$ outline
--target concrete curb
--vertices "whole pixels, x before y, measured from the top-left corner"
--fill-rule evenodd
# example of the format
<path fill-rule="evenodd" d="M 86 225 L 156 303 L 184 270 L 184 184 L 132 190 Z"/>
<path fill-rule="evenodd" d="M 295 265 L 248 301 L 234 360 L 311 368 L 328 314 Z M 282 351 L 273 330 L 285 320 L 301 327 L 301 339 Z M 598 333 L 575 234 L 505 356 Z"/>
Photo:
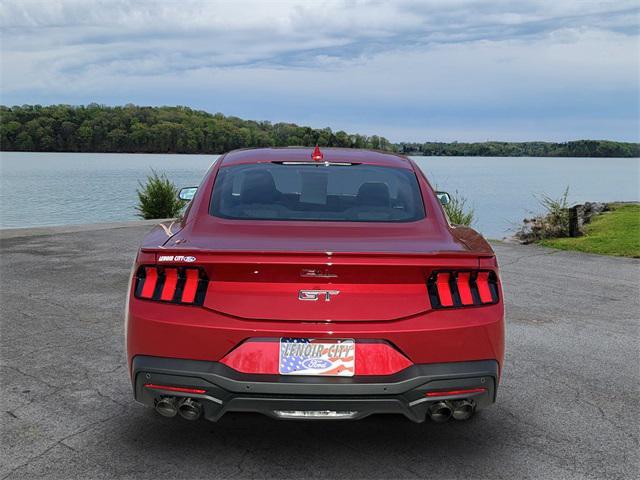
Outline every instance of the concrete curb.
<path fill-rule="evenodd" d="M 15 238 L 52 235 L 114 229 L 147 226 L 152 226 L 164 221 L 174 219 L 153 219 L 151 220 L 141 220 L 122 222 L 100 223 L 42 227 L 18 228 L 0 229 L 0 240 Z"/>

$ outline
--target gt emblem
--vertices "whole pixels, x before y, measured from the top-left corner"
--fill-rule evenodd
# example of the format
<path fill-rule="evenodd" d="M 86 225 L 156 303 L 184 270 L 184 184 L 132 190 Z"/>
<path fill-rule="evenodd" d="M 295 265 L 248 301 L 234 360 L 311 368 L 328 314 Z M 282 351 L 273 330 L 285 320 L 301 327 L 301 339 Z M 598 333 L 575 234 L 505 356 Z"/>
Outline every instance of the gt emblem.
<path fill-rule="evenodd" d="M 338 295 L 341 291 L 333 290 L 300 290 L 298 295 L 298 299 L 302 301 L 317 301 L 322 298 L 327 302 L 331 301 L 331 297 Z"/>

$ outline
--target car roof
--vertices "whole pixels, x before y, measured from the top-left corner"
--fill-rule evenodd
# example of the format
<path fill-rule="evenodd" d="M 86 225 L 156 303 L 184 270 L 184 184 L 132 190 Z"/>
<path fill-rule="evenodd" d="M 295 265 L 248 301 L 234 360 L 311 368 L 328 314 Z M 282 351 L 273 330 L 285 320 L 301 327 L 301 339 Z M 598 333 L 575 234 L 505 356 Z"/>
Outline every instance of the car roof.
<path fill-rule="evenodd" d="M 223 155 L 221 167 L 242 164 L 276 162 L 304 162 L 315 163 L 311 156 L 314 149 L 310 147 L 284 147 L 280 148 L 263 148 L 235 150 Z M 389 152 L 347 148 L 328 148 L 321 148 L 324 162 L 335 162 L 358 163 L 400 168 L 413 169 L 412 165 L 407 157 Z"/>

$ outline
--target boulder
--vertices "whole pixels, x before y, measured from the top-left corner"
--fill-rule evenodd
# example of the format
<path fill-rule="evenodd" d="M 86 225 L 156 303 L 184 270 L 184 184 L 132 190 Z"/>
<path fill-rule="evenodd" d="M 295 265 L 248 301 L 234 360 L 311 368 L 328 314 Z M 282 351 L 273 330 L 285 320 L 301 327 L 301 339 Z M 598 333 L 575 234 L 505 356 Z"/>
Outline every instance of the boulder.
<path fill-rule="evenodd" d="M 585 202 L 584 204 L 580 204 L 570 207 L 569 212 L 569 237 L 575 237 L 583 235 L 583 229 L 584 225 L 589 223 L 594 216 L 608 210 L 608 204 L 600 202 Z"/>

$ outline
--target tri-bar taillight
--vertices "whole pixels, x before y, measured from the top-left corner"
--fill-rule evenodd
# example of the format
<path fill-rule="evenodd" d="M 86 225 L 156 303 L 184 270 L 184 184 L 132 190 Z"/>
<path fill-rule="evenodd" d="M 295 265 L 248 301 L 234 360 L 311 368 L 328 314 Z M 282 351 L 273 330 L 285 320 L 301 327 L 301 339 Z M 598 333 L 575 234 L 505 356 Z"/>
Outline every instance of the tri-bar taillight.
<path fill-rule="evenodd" d="M 472 271 L 462 271 L 433 271 L 427 282 L 427 285 L 432 308 L 457 308 L 493 304 L 499 301 L 498 289 L 498 279 L 496 273 L 488 270 Z"/>
<path fill-rule="evenodd" d="M 135 287 L 134 294 L 136 298 L 190 305 L 202 305 L 206 294 L 208 279 L 205 270 L 197 267 L 149 266 L 139 266 L 135 276 Z"/>

